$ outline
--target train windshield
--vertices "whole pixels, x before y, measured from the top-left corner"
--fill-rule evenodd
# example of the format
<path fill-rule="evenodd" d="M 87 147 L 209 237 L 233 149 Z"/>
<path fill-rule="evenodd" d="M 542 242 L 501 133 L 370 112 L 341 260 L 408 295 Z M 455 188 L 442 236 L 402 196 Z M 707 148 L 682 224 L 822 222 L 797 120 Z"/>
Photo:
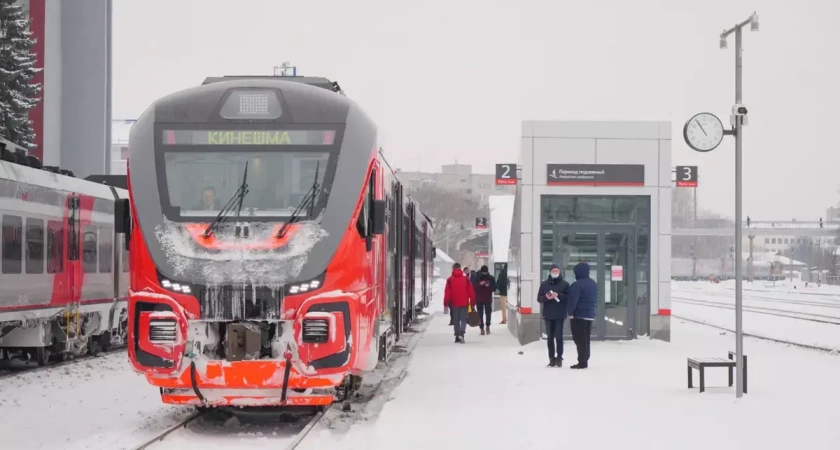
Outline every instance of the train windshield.
<path fill-rule="evenodd" d="M 161 184 L 161 195 L 165 213 L 170 220 L 190 221 L 199 218 L 215 217 L 238 190 L 247 172 L 248 191 L 243 200 L 241 215 L 249 221 L 290 216 L 313 186 L 317 172 L 320 193 L 313 209 L 313 215 L 317 215 L 329 190 L 336 150 L 333 137 L 325 138 L 321 131 L 315 132 L 301 130 L 304 134 L 278 134 L 255 131 L 248 134 L 214 135 L 212 131 L 202 131 L 185 134 L 180 129 L 176 133 L 189 141 L 184 142 L 173 136 L 164 131 L 162 161 L 165 172 L 165 185 Z M 313 133 L 324 139 L 314 142 Z"/>

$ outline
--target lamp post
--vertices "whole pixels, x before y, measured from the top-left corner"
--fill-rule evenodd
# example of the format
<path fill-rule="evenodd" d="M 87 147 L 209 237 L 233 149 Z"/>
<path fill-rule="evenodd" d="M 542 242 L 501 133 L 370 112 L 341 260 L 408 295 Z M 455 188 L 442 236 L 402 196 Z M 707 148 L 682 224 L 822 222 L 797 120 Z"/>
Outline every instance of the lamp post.
<path fill-rule="evenodd" d="M 758 15 L 754 12 L 749 18 L 732 28 L 721 33 L 720 38 L 720 49 L 727 49 L 726 39 L 730 34 L 735 33 L 735 104 L 732 111 L 731 122 L 734 127 L 735 147 L 735 252 L 738 256 L 735 260 L 735 274 L 736 280 L 735 293 L 736 327 L 736 398 L 743 397 L 743 340 L 742 317 L 742 263 L 740 255 L 742 254 L 742 140 L 747 110 L 742 104 L 742 28 L 749 24 L 751 31 L 759 31 Z"/>

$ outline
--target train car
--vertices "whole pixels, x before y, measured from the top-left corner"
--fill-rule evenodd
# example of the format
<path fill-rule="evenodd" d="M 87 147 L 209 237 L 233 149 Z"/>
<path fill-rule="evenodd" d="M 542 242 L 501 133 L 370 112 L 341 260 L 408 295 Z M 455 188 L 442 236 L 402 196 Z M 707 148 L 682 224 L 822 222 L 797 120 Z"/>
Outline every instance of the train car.
<path fill-rule="evenodd" d="M 320 406 L 343 400 L 360 386 L 361 376 L 387 358 L 391 347 L 430 299 L 433 257 L 432 224 L 411 199 L 378 148 L 376 124 L 329 79 L 316 77 L 224 77 L 207 79 L 203 85 L 172 94 L 153 103 L 132 127 L 129 143 L 129 205 L 121 209 L 126 215 L 115 220 L 128 235 L 131 258 L 129 302 L 129 355 L 132 366 L 160 390 L 163 403 L 203 406 Z"/>
<path fill-rule="evenodd" d="M 2 225 L 2 263 L 0 267 L 0 346 L 5 356 L 20 350 L 35 358 L 43 366 L 52 354 L 64 356 L 108 349 L 111 345 L 124 343 L 127 333 L 128 254 L 121 250 L 122 236 L 114 225 L 115 207 L 119 200 L 127 198 L 127 190 L 73 177 L 71 172 L 52 167 L 42 167 L 39 161 L 11 142 L 0 139 L 0 221 Z"/>

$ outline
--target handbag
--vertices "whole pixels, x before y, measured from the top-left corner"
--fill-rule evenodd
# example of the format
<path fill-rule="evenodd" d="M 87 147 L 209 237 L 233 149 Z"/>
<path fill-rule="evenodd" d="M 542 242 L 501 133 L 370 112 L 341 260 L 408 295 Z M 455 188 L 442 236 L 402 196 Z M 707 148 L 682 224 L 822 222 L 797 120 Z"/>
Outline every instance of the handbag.
<path fill-rule="evenodd" d="M 480 325 L 481 319 L 480 315 L 478 311 L 473 310 L 471 305 L 468 305 L 468 311 L 467 322 L 470 327 L 476 327 Z"/>

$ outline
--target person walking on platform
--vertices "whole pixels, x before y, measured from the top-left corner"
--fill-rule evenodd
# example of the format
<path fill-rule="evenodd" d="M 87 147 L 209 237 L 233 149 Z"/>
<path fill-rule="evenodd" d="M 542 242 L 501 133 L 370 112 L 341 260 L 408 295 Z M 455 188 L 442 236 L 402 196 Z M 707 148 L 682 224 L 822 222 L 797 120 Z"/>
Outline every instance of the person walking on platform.
<path fill-rule="evenodd" d="M 500 324 L 507 324 L 507 294 L 509 286 L 509 281 L 507 275 L 507 268 L 506 263 L 500 272 L 497 280 L 496 281 L 497 290 L 499 294 L 500 298 L 500 306 L 502 313 L 502 319 Z"/>
<path fill-rule="evenodd" d="M 496 282 L 494 278 L 489 272 L 488 266 L 483 265 L 476 276 L 474 288 L 476 296 L 476 300 L 477 310 L 481 319 L 479 326 L 481 335 L 490 334 L 490 329 L 493 305 L 493 294 L 496 288 Z"/>
<path fill-rule="evenodd" d="M 570 288 L 569 283 L 563 280 L 558 264 L 552 264 L 549 273 L 549 277 L 541 283 L 538 293 L 537 300 L 541 304 L 542 314 L 545 321 L 547 333 L 547 341 L 549 356 L 549 367 L 562 367 L 563 355 L 563 326 L 566 318 L 567 302 L 567 296 Z"/>
<path fill-rule="evenodd" d="M 454 263 L 452 274 L 447 280 L 444 295 L 444 306 L 450 308 L 455 337 L 455 343 L 465 343 L 464 337 L 467 323 L 468 307 L 475 308 L 476 302 L 476 296 L 472 285 L 461 269 L 460 264 Z"/>
<path fill-rule="evenodd" d="M 596 282 L 590 278 L 590 266 L 585 262 L 581 262 L 573 268 L 576 280 L 571 286 L 569 290 L 567 307 L 573 339 L 577 347 L 578 359 L 578 364 L 572 366 L 571 369 L 587 369 L 590 356 L 590 341 L 592 325 L 595 318 L 598 290 Z"/>

